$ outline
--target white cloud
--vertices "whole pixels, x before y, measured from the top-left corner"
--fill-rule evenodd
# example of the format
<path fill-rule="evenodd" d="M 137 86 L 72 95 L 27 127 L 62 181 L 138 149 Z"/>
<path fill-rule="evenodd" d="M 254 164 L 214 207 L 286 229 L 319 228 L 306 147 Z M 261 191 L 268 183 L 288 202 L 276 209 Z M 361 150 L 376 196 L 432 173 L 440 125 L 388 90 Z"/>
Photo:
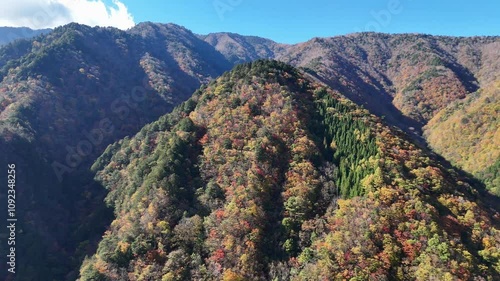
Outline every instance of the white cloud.
<path fill-rule="evenodd" d="M 112 5 L 108 5 L 102 0 L 0 0 L 1 7 L 0 12 L 0 26 L 24 26 L 36 29 L 47 28 L 51 28 L 71 22 L 76 22 L 92 26 L 113 26 L 122 29 L 127 29 L 135 25 L 133 17 L 129 12 L 126 6 L 120 0 L 112 0 Z"/>

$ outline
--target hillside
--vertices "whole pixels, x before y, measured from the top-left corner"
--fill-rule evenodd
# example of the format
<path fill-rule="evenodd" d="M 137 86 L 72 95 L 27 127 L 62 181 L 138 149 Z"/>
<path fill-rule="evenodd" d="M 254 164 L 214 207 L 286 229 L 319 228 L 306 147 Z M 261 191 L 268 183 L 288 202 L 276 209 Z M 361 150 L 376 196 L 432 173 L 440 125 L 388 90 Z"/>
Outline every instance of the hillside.
<path fill-rule="evenodd" d="M 423 125 L 449 103 L 455 100 L 464 98 L 467 94 L 478 89 L 482 84 L 482 76 L 495 74 L 499 66 L 494 56 L 483 60 L 499 43 L 499 37 L 479 37 L 463 38 L 405 34 L 399 35 L 391 35 L 372 33 L 361 33 L 329 38 L 319 38 L 291 47 L 286 54 L 277 58 L 297 66 L 311 68 L 330 84 L 345 88 L 351 98 L 379 114 L 385 114 L 377 111 L 384 110 L 384 103 L 389 103 L 405 116 Z"/>
<path fill-rule="evenodd" d="M 67 274 L 78 267 L 85 254 L 94 247 L 112 216 L 103 203 L 104 189 L 94 181 L 89 167 L 108 145 L 128 135 L 135 134 L 146 124 L 153 121 L 190 97 L 193 91 L 230 68 L 230 64 L 209 45 L 184 28 L 174 25 L 162 25 L 143 23 L 126 32 L 111 28 L 95 28 L 74 24 L 55 29 L 52 33 L 27 41 L 17 41 L 0 49 L 0 146 L 2 163 L 17 163 L 20 181 L 18 189 L 19 220 L 23 234 L 19 236 L 21 256 L 39 257 L 35 263 L 28 264 L 29 260 L 20 260 L 18 280 L 74 280 L 76 272 Z M 0 268 L 4 273 L 5 263 L 1 263 Z M 0 196 L 3 201 L 5 193 L 1 191 Z M 7 176 L 2 173 L 0 180 Z"/>
<path fill-rule="evenodd" d="M 488 188 L 496 195 L 500 195 L 500 122 L 498 118 L 500 114 L 500 102 L 499 98 L 500 90 L 500 54 L 498 50 L 500 46 L 500 42 L 496 41 L 495 43 L 484 46 L 480 57 L 483 66 L 479 68 L 476 75 L 481 86 L 478 91 L 471 94 L 462 100 L 456 100 L 443 109 L 431 119 L 424 129 L 424 135 L 432 148 L 456 165 L 483 180 Z"/>
<path fill-rule="evenodd" d="M 318 38 L 296 45 L 280 44 L 264 38 L 227 33 L 198 35 L 178 25 L 145 22 L 127 31 L 72 24 L 57 28 L 50 33 L 12 42 L 0 48 L 0 165 L 14 162 L 18 167 L 18 205 L 20 256 L 34 258 L 19 260 L 17 280 L 76 280 L 83 257 L 94 254 L 97 244 L 113 219 L 113 212 L 102 203 L 107 194 L 101 178 L 94 179 L 96 170 L 89 169 L 110 144 L 137 134 L 145 125 L 155 121 L 181 103 L 189 99 L 195 90 L 213 80 L 236 64 L 264 58 L 280 60 L 297 67 L 306 74 L 297 74 L 300 79 L 324 84 L 383 119 L 385 123 L 405 131 L 422 147 L 426 144 L 453 164 L 481 179 L 491 191 L 498 192 L 500 173 L 498 137 L 498 95 L 500 66 L 499 37 L 447 37 L 410 34 L 395 35 L 364 33 L 328 38 Z M 371 171 L 355 173 L 351 162 L 338 162 L 344 152 L 327 161 L 334 162 L 340 175 L 335 181 L 342 196 L 364 194 L 360 183 Z M 349 137 L 343 137 L 332 143 L 334 137 L 315 132 L 308 125 L 296 132 L 286 128 L 287 133 L 314 135 L 316 147 L 324 147 L 311 162 L 327 160 L 327 151 L 338 149 Z M 298 121 L 322 120 L 312 112 L 322 113 L 318 107 L 303 109 L 309 115 L 296 117 Z M 316 97 L 309 101 L 296 98 L 292 108 L 316 104 Z M 212 120 L 225 134 L 233 120 L 218 123 L 209 116 L 206 120 Z M 290 246 L 297 255 L 298 230 L 294 228 Z M 290 143 L 280 144 L 268 136 L 270 144 L 286 151 Z M 314 166 L 324 178 L 333 178 L 320 171 L 334 168 L 327 166 Z M 281 167 L 274 173 L 284 181 L 286 167 Z M 222 86 L 215 92 L 224 93 L 225 88 L 232 89 L 232 85 L 218 82 Z M 7 205 L 0 205 L 0 219 L 5 219 Z M 364 149 L 364 153 L 373 153 L 374 146 L 363 148 L 349 147 L 349 149 Z M 273 161 L 279 163 L 293 159 L 286 155 Z M 228 140 L 221 141 L 224 149 L 233 147 Z M 6 190 L 0 188 L 0 200 L 6 200 Z M 364 138 L 363 127 L 356 132 L 356 138 Z M 471 183 L 479 193 L 483 192 L 481 184 Z M 477 247 L 469 251 L 475 258 L 479 257 Z M 0 181 L 7 182 L 6 173 L 0 173 Z M 200 120 L 192 120 L 199 126 L 209 126 Z M 0 262 L 0 272 L 5 272 L 6 263 Z M 142 157 L 149 157 L 150 150 L 145 148 Z M 5 229 L 0 229 L 0 238 L 6 238 Z M 252 106 L 251 112 L 259 113 L 259 106 Z M 280 254 L 280 262 L 292 254 Z M 1 242 L 0 251 L 4 253 L 6 244 Z M 247 89 L 250 94 L 258 96 L 254 89 Z M 294 73 L 289 67 L 275 66 Z M 256 72 L 257 76 L 267 79 L 263 73 Z M 151 136 L 151 143 L 143 146 L 156 146 Z M 239 137 L 246 140 L 242 128 Z M 383 159 L 384 155 L 379 151 L 376 157 Z M 314 209 L 314 214 L 320 216 L 321 211 Z M 259 276 L 268 274 L 263 268 Z M 354 106 L 356 112 L 366 112 Z M 227 107 L 219 101 L 221 109 Z M 163 132 L 166 125 L 160 122 Z M 270 265 L 264 260 L 263 267 Z"/>
<path fill-rule="evenodd" d="M 458 165 L 462 166 L 465 170 L 484 180 L 487 186 L 494 193 L 500 196 L 500 178 L 498 174 L 499 170 L 500 156 L 500 122 L 498 118 L 500 115 L 500 83 L 487 89 L 483 89 L 475 93 L 470 95 L 465 99 L 453 103 L 438 113 L 428 124 L 425 128 L 426 137 L 434 150 L 439 152 L 447 159 Z"/>
<path fill-rule="evenodd" d="M 348 100 L 339 92 L 317 83 L 307 74 L 282 63 L 262 60 L 238 66 L 196 92 L 193 97 L 169 114 L 146 126 L 134 137 L 124 139 L 108 147 L 92 168 L 97 174 L 96 179 L 109 190 L 106 201 L 114 210 L 116 218 L 104 235 L 95 254 L 82 264 L 80 280 L 356 280 L 379 279 L 402 280 L 493 280 L 500 276 L 499 248 L 500 244 L 499 217 L 497 200 L 483 192 L 454 170 L 444 168 L 440 162 L 415 146 L 401 131 L 387 127 L 381 120 Z"/>
<path fill-rule="evenodd" d="M 500 149 L 498 145 L 487 145 L 498 128 L 498 122 L 483 123 L 479 131 L 473 123 L 461 125 L 468 133 L 464 136 L 457 131 L 448 139 L 440 133 L 450 124 L 432 125 L 438 123 L 434 118 L 438 119 L 448 111 L 447 106 L 451 103 L 460 103 L 468 96 L 474 93 L 493 93 L 499 90 L 497 82 L 500 74 L 500 37 L 452 37 L 415 34 L 401 34 L 393 35 L 373 33 L 359 33 L 328 38 L 315 38 L 307 42 L 294 45 L 282 45 L 264 40 L 267 51 L 261 58 L 272 57 L 297 67 L 301 67 L 309 71 L 331 87 L 344 93 L 349 99 L 368 109 L 373 113 L 414 136 L 416 140 L 422 143 L 421 136 L 437 152 L 442 154 L 455 165 L 489 182 L 488 187 L 495 189 L 498 185 L 492 186 L 491 181 L 483 177 L 484 170 L 478 171 L 477 166 L 472 169 L 469 159 L 475 158 L 480 168 L 491 166 L 494 161 L 499 159 Z M 224 40 L 215 40 L 209 36 L 205 39 L 229 59 L 237 53 L 240 60 L 251 61 L 256 54 L 253 45 L 247 48 L 245 44 L 235 44 L 231 34 L 215 34 L 216 38 L 224 38 Z M 485 120 L 498 119 L 492 110 L 483 113 Z M 492 154 L 491 158 L 477 157 L 475 151 Z M 498 100 L 493 99 L 490 104 L 490 108 L 499 106 Z M 477 139 L 472 142 L 466 139 Z M 461 157 L 451 156 L 461 154 Z"/>

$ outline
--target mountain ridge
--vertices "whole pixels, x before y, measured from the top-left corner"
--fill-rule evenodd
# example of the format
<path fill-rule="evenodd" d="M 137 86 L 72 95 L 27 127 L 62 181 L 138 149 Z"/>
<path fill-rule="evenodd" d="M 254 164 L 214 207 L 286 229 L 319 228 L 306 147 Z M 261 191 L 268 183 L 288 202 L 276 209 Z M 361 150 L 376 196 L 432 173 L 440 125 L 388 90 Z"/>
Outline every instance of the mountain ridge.
<path fill-rule="evenodd" d="M 45 34 L 49 33 L 52 29 L 33 29 L 26 27 L 14 27 L 0 26 L 0 46 L 5 45 L 19 39 L 26 39 L 38 36 L 38 35 Z"/>
<path fill-rule="evenodd" d="M 445 128 L 448 103 L 458 103 L 472 95 L 478 95 L 474 106 L 479 109 L 493 91 L 480 91 L 496 85 L 499 73 L 498 54 L 494 51 L 500 37 L 461 38 L 406 35 L 360 34 L 329 38 L 317 38 L 293 46 L 281 44 L 265 39 L 234 34 L 197 35 L 179 25 L 169 24 L 142 23 L 127 31 L 110 28 L 92 28 L 74 23 L 57 29 L 49 34 L 28 40 L 20 40 L 0 48 L 0 118 L 2 159 L 6 162 L 13 159 L 20 162 L 21 177 L 32 180 L 21 185 L 27 226 L 24 230 L 29 235 L 39 233 L 42 237 L 29 236 L 26 241 L 45 241 L 46 250 L 33 247 L 30 251 L 49 258 L 36 269 L 26 270 L 20 280 L 43 280 L 42 272 L 57 279 L 74 280 L 78 274 L 75 270 L 84 256 L 94 254 L 95 246 L 108 222 L 98 216 L 112 218 L 101 203 L 105 193 L 100 183 L 94 180 L 90 167 L 107 146 L 122 138 L 135 135 L 144 126 L 156 120 L 190 97 L 197 88 L 211 81 L 240 62 L 276 56 L 281 60 L 299 68 L 318 80 L 380 116 L 386 115 L 385 122 L 398 127 L 417 140 L 421 140 L 420 133 L 425 130 L 424 138 Z M 494 123 L 484 131 L 471 126 L 466 130 L 456 130 L 441 142 L 430 141 L 429 145 L 457 166 L 470 165 L 447 152 L 455 139 L 477 137 L 488 140 L 498 126 Z M 498 173 L 494 159 L 484 158 L 480 169 L 473 172 L 494 188 Z M 486 118 L 494 113 L 496 101 L 490 99 L 491 110 L 480 114 Z M 484 142 L 474 142 L 475 149 L 499 149 L 492 146 L 484 146 Z M 54 162 L 62 174 L 62 183 L 54 173 Z M 461 112 L 452 110 L 453 119 L 461 120 Z M 43 270 L 57 267 L 55 275 Z M 474 187 L 482 194 L 481 184 L 473 183 Z M 463 125 L 485 123 L 479 119 Z M 51 238 L 54 229 L 60 229 L 60 234 Z M 81 161 L 68 161 L 80 156 L 78 150 L 80 145 Z M 92 152 L 85 151 L 90 141 Z M 82 234 L 93 227 L 92 234 Z M 51 213 L 58 214 L 56 223 Z M 48 220 L 50 228 L 41 224 Z M 112 134 L 103 133 L 112 127 Z M 70 215 L 61 215 L 69 209 Z M 61 227 L 71 221 L 70 227 Z"/>
<path fill-rule="evenodd" d="M 229 64 L 217 53 L 205 60 L 201 54 L 212 47 L 189 32 L 176 29 L 166 30 L 159 28 L 156 34 L 148 35 L 145 29 L 145 39 L 139 34 L 145 26 L 139 26 L 130 33 L 111 28 L 91 28 L 83 25 L 71 24 L 57 29 L 50 34 L 28 41 L 17 41 L 1 49 L 4 55 L 11 58 L 2 68 L 0 125 L 2 144 L 2 162 L 18 162 L 19 177 L 33 180 L 19 186 L 20 197 L 18 205 L 25 235 L 19 237 L 21 244 L 29 245 L 35 241 L 44 241 L 34 247 L 28 246 L 20 249 L 20 255 L 30 256 L 35 252 L 46 257 L 36 264 L 36 269 L 26 264 L 18 265 L 24 269 L 18 276 L 21 280 L 44 280 L 46 275 L 58 279 L 76 279 L 75 271 L 84 256 L 95 244 L 104 229 L 110 215 L 103 203 L 104 189 L 93 180 L 93 175 L 87 170 L 108 144 L 136 132 L 144 125 L 155 120 L 189 97 L 196 88 L 230 68 Z M 61 232 L 55 235 L 56 228 Z"/>
<path fill-rule="evenodd" d="M 196 92 L 192 98 L 145 128 L 135 136 L 111 145 L 93 167 L 97 172 L 96 178 L 109 189 L 106 201 L 115 208 L 116 217 L 95 254 L 83 263 L 80 280 L 137 280 L 146 276 L 160 280 L 288 280 L 383 277 L 396 279 L 493 278 L 498 275 L 495 248 L 478 244 L 498 236 L 499 215 L 497 209 L 483 205 L 482 195 L 455 171 L 446 169 L 434 158 L 414 146 L 404 134 L 382 124 L 381 120 L 355 105 L 337 92 L 306 78 L 303 73 L 281 62 L 260 60 L 238 66 Z M 481 234 L 472 232 L 474 217 L 488 225 Z"/>

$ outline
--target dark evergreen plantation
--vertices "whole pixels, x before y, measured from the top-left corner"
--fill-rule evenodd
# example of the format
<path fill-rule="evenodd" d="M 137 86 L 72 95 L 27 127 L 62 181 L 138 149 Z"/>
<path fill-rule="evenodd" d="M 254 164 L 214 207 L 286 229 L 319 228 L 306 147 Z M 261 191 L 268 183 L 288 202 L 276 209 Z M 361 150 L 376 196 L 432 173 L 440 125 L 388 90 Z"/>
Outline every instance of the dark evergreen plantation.
<path fill-rule="evenodd" d="M 282 45 L 266 39 L 222 33 L 200 36 L 174 24 L 142 23 L 128 31 L 71 24 L 32 39 L 15 41 L 0 48 L 0 163 L 16 162 L 18 175 L 18 280 L 228 280 L 471 280 L 495 280 L 499 274 L 498 198 L 490 193 L 498 193 L 498 106 L 498 37 L 464 38 L 366 33 L 313 40 L 299 45 Z M 6 182 L 6 173 L 1 173 L 0 181 Z M 0 200 L 6 200 L 4 191 L 0 191 Z M 0 243 L 2 254 L 7 244 Z M 0 272 L 6 272 L 2 261 Z"/>

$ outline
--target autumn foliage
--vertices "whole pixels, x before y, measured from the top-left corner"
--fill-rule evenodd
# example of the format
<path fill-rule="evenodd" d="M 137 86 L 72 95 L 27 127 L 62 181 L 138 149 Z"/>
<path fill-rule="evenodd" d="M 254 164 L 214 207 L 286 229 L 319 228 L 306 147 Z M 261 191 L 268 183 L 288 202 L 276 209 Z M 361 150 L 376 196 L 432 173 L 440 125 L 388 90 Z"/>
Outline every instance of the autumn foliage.
<path fill-rule="evenodd" d="M 498 213 L 483 206 L 480 197 L 466 178 L 461 178 L 454 170 L 445 170 L 438 161 L 412 144 L 403 133 L 387 127 L 381 121 L 328 88 L 313 82 L 298 70 L 274 61 L 259 61 L 239 66 L 195 93 L 192 99 L 143 129 L 136 136 L 111 145 L 93 167 L 98 172 L 97 177 L 109 190 L 107 201 L 115 210 L 116 218 L 102 240 L 96 253 L 85 261 L 81 269 L 81 280 L 382 280 L 464 280 L 483 278 L 491 280 L 499 274 L 499 247 Z"/>

